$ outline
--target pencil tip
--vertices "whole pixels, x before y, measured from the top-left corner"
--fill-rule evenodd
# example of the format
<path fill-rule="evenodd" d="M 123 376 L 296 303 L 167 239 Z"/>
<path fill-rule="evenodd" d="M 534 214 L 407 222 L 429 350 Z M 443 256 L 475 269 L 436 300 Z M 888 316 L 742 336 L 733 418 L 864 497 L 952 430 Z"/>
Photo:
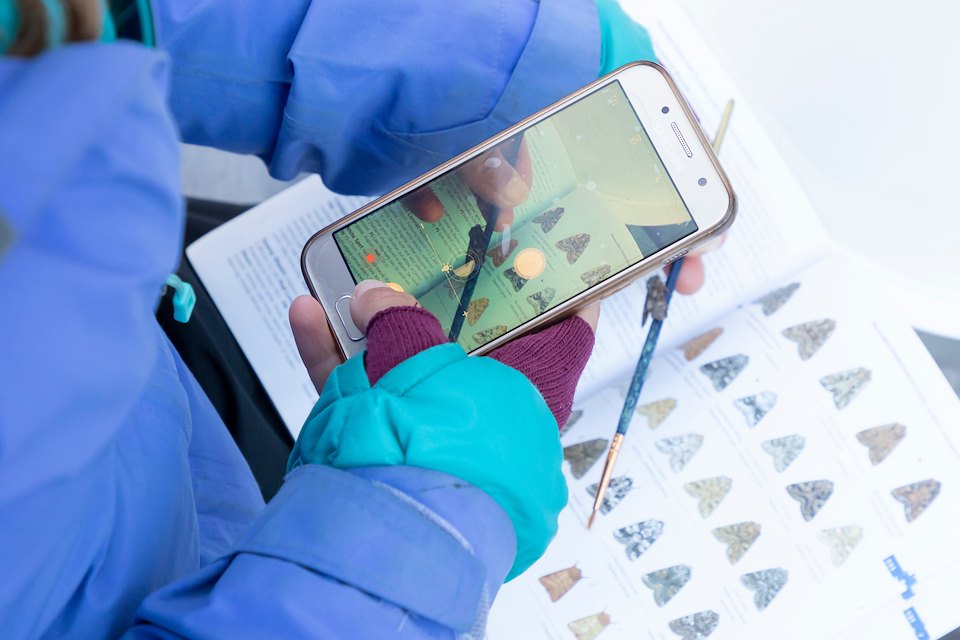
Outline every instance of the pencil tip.
<path fill-rule="evenodd" d="M 593 511 L 590 516 L 588 520 L 587 526 L 588 530 L 591 529 L 597 512 Z"/>

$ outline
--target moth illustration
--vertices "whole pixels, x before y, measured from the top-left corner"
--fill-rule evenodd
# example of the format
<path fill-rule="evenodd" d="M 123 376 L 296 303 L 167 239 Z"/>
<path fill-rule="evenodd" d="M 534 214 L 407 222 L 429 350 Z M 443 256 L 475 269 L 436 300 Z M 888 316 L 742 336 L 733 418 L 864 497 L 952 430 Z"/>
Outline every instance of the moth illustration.
<path fill-rule="evenodd" d="M 750 548 L 761 534 L 761 525 L 755 522 L 747 521 L 713 529 L 712 533 L 717 540 L 727 545 L 726 555 L 730 564 L 736 564 Z"/>
<path fill-rule="evenodd" d="M 783 472 L 797 457 L 802 452 L 805 447 L 805 437 L 798 434 L 794 434 L 777 438 L 761 442 L 762 449 L 773 457 L 774 466 L 777 472 Z"/>
<path fill-rule="evenodd" d="M 682 344 L 679 348 L 683 350 L 684 356 L 687 361 L 692 361 L 704 353 L 716 340 L 723 332 L 723 327 L 717 327 L 693 338 Z"/>
<path fill-rule="evenodd" d="M 612 267 L 607 264 L 602 264 L 581 274 L 580 279 L 588 286 L 592 286 L 604 280 L 612 272 Z"/>
<path fill-rule="evenodd" d="M 590 241 L 591 235 L 586 233 L 581 233 L 563 239 L 555 243 L 555 246 L 565 252 L 567 262 L 572 265 L 580 258 Z"/>
<path fill-rule="evenodd" d="M 546 311 L 555 297 L 556 293 L 555 288 L 548 287 L 544 289 L 528 296 L 527 295 L 527 300 L 533 308 L 535 314 L 540 314 Z"/>
<path fill-rule="evenodd" d="M 831 319 L 823 319 L 808 322 L 793 326 L 783 330 L 782 335 L 788 339 L 797 343 L 799 357 L 805 361 L 810 359 L 826 342 L 836 328 L 836 322 Z"/>
<path fill-rule="evenodd" d="M 494 266 L 498 268 L 506 261 L 516 248 L 518 245 L 518 241 L 514 239 L 510 239 L 507 243 L 507 249 L 504 251 L 503 243 L 497 243 L 495 247 L 489 250 L 486 255 L 491 258 Z"/>
<path fill-rule="evenodd" d="M 776 393 L 769 391 L 763 391 L 756 394 L 737 399 L 733 401 L 734 406 L 742 413 L 749 427 L 753 428 L 760 422 L 775 405 L 778 397 Z"/>
<path fill-rule="evenodd" d="M 460 300 L 459 299 L 465 286 L 465 281 L 453 278 L 447 278 L 442 282 L 447 291 L 448 298 Z"/>
<path fill-rule="evenodd" d="M 655 429 L 660 426 L 677 406 L 677 400 L 672 398 L 666 398 L 660 400 L 636 406 L 635 411 L 639 414 L 645 416 L 650 429 Z"/>
<path fill-rule="evenodd" d="M 666 291 L 664 281 L 658 276 L 653 276 L 647 280 L 647 294 L 645 299 L 641 322 L 641 326 L 645 326 L 648 317 L 652 316 L 656 320 L 665 320 L 667 313 L 667 308 Z"/>
<path fill-rule="evenodd" d="M 611 478 L 608 489 L 601 502 L 600 511 L 602 514 L 606 515 L 622 501 L 633 487 L 633 480 L 626 476 Z M 599 487 L 599 483 L 595 483 L 586 489 L 588 495 L 595 499 Z"/>
<path fill-rule="evenodd" d="M 481 345 L 502 335 L 508 331 L 508 327 L 505 325 L 495 325 L 497 326 L 482 330 L 474 334 L 473 339 L 477 344 Z"/>
<path fill-rule="evenodd" d="M 690 433 L 680 436 L 667 438 L 660 440 L 655 443 L 657 448 L 662 452 L 669 455 L 669 464 L 671 469 L 676 473 L 680 472 L 701 447 L 704 439 L 702 435 L 695 433 Z"/>
<path fill-rule="evenodd" d="M 826 545 L 830 549 L 831 559 L 832 563 L 836 566 L 842 565 L 853 550 L 863 538 L 863 529 L 857 525 L 848 525 L 839 527 L 824 529 L 818 532 L 817 537 L 819 541 Z"/>
<path fill-rule="evenodd" d="M 868 447 L 869 459 L 873 465 L 878 465 L 890 454 L 903 439 L 906 433 L 906 427 L 899 423 L 892 423 L 862 430 L 856 434 L 857 441 Z"/>
<path fill-rule="evenodd" d="M 723 391 L 742 372 L 749 362 L 749 356 L 741 354 L 724 358 L 702 365 L 699 369 L 702 373 L 710 379 L 716 391 Z"/>
<path fill-rule="evenodd" d="M 595 439 L 570 445 L 563 449 L 563 458 L 570 463 L 572 476 L 577 479 L 583 477 L 602 455 L 607 449 L 609 441 L 602 438 Z"/>
<path fill-rule="evenodd" d="M 719 615 L 710 609 L 674 619 L 667 624 L 672 632 L 681 637 L 681 640 L 701 640 L 711 635 L 716 629 L 719 623 Z"/>
<path fill-rule="evenodd" d="M 539 224 L 543 233 L 547 233 L 551 231 L 563 215 L 565 210 L 564 207 L 556 207 L 540 214 L 532 219 L 533 222 Z"/>
<path fill-rule="evenodd" d="M 625 545 L 625 552 L 628 559 L 635 562 L 660 536 L 663 530 L 663 522 L 658 520 L 645 520 L 614 531 L 613 535 L 616 541 Z"/>
<path fill-rule="evenodd" d="M 764 315 L 769 316 L 779 310 L 793 295 L 800 286 L 800 283 L 792 283 L 788 285 L 777 289 L 753 301 L 753 304 L 760 304 Z"/>
<path fill-rule="evenodd" d="M 582 578 L 582 573 L 580 569 L 574 566 L 545 575 L 539 578 L 540 583 L 544 586 L 552 602 L 556 602 L 574 587 Z"/>
<path fill-rule="evenodd" d="M 699 499 L 698 507 L 701 517 L 705 519 L 709 517 L 730 491 L 732 486 L 732 479 L 726 476 L 717 476 L 687 483 L 683 487 L 689 495 Z"/>
<path fill-rule="evenodd" d="M 653 590 L 654 601 L 658 607 L 663 607 L 676 595 L 691 578 L 691 567 L 681 564 L 648 573 L 641 577 L 643 582 L 648 588 Z"/>
<path fill-rule="evenodd" d="M 569 623 L 568 627 L 574 634 L 577 640 L 593 640 L 599 636 L 610 623 L 611 620 L 609 614 L 603 612 L 584 617 Z"/>
<path fill-rule="evenodd" d="M 832 394 L 833 402 L 838 410 L 845 409 L 856 395 L 860 393 L 872 377 L 871 371 L 864 368 L 856 368 L 825 376 L 820 379 L 821 385 Z"/>
<path fill-rule="evenodd" d="M 741 575 L 741 583 L 754 592 L 754 603 L 758 611 L 765 610 L 787 583 L 789 575 L 787 570 L 780 568 L 772 568 Z"/>
<path fill-rule="evenodd" d="M 509 280 L 515 291 L 520 291 L 528 281 L 528 280 L 519 276 L 512 266 L 503 272 L 504 276 Z"/>
<path fill-rule="evenodd" d="M 801 514 L 805 521 L 809 521 L 814 518 L 834 492 L 834 484 L 831 480 L 822 479 L 791 484 L 785 488 L 788 494 L 800 503 Z"/>
<path fill-rule="evenodd" d="M 473 300 L 469 303 L 466 312 L 467 314 L 466 319 L 470 327 L 471 326 L 475 325 L 489 305 L 489 298 L 485 297 L 481 297 Z"/>
<path fill-rule="evenodd" d="M 895 499 L 903 504 L 907 523 L 911 522 L 921 515 L 938 496 L 941 488 L 941 483 L 933 478 L 895 488 L 891 493 Z"/>
<path fill-rule="evenodd" d="M 561 437 L 567 433 L 581 418 L 584 412 L 581 410 L 573 410 L 564 425 L 560 428 L 559 433 Z"/>

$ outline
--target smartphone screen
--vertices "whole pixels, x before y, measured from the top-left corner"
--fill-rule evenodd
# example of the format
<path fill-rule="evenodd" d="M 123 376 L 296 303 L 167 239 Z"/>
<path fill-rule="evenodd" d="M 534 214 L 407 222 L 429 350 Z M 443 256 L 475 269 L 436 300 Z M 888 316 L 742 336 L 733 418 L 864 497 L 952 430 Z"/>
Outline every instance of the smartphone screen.
<path fill-rule="evenodd" d="M 461 166 L 445 172 L 410 194 L 391 202 L 334 233 L 335 242 L 356 282 L 375 278 L 414 296 L 438 318 L 445 331 L 469 353 L 697 230 L 694 221 L 618 81 L 612 83 L 540 121 Z"/>

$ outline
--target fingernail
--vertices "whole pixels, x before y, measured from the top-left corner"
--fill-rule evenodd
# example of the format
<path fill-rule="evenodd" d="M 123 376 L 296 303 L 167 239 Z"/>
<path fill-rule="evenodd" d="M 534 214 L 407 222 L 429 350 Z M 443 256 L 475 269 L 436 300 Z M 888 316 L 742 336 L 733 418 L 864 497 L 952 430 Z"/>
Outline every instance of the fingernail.
<path fill-rule="evenodd" d="M 501 194 L 504 200 L 508 201 L 514 206 L 518 205 L 524 202 L 529 194 L 529 187 L 516 172 L 503 188 Z"/>
<path fill-rule="evenodd" d="M 352 295 L 354 299 L 359 299 L 367 292 L 373 289 L 387 287 L 386 283 L 376 280 L 370 279 L 368 280 L 364 280 L 357 284 Z"/>

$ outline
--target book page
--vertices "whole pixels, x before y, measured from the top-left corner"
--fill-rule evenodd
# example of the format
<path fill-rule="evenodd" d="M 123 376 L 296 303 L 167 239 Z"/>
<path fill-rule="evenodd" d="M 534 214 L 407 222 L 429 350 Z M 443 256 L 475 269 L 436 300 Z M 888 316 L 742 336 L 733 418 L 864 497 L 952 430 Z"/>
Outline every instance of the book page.
<path fill-rule="evenodd" d="M 605 506 L 590 532 L 585 527 L 610 438 L 618 419 L 626 378 L 578 407 L 562 438 L 570 502 L 561 515 L 558 535 L 540 561 L 502 590 L 489 617 L 488 638 L 573 638 L 578 629 L 599 631 L 601 640 L 624 638 L 897 638 L 938 637 L 960 625 L 960 615 L 950 597 L 960 586 L 960 552 L 955 543 L 955 515 L 960 504 L 960 403 L 913 331 L 861 284 L 871 276 L 842 255 L 825 259 L 796 277 L 777 282 L 765 296 L 720 319 L 694 341 L 658 354 L 620 456 Z"/>
<path fill-rule="evenodd" d="M 814 209 L 776 148 L 687 17 L 670 3 L 645 3 L 637 18 L 649 30 L 657 53 L 698 116 L 708 138 L 714 135 L 727 100 L 734 99 L 735 106 L 727 135 L 718 156 L 739 199 L 739 213 L 724 245 L 706 256 L 706 285 L 694 296 L 675 296 L 660 341 L 667 349 L 697 333 L 711 321 L 759 293 L 775 281 L 811 263 L 829 250 L 830 243 Z M 587 398 L 623 372 L 633 368 L 647 333 L 638 326 L 646 293 L 645 282 L 638 282 L 604 302 L 594 355 L 578 388 L 578 398 Z M 634 11 L 639 2 L 624 3 L 625 9 Z"/>
<path fill-rule="evenodd" d="M 299 357 L 288 321 L 289 305 L 295 297 L 308 293 L 299 264 L 301 251 L 308 238 L 321 228 L 360 207 L 368 201 L 364 198 L 339 196 L 327 190 L 317 176 L 310 176 L 288 189 L 212 231 L 190 245 L 186 251 L 187 257 L 214 302 L 291 433 L 295 438 L 318 396 Z"/>

